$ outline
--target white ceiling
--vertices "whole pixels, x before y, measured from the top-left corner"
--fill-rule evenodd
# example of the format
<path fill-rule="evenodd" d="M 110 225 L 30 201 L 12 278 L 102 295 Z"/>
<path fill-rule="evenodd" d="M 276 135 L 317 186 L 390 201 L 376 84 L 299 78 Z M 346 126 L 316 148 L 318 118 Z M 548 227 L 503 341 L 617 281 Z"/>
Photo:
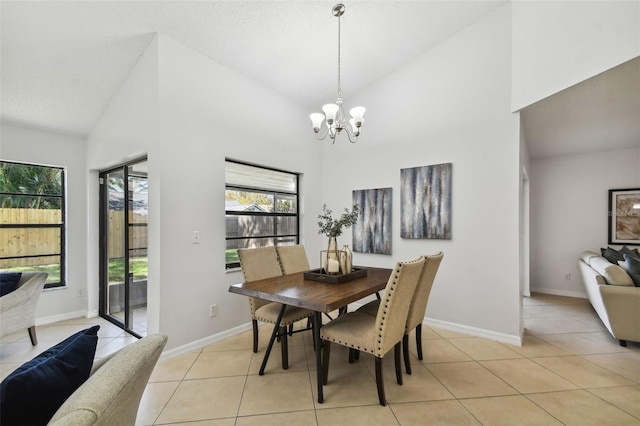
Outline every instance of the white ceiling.
<path fill-rule="evenodd" d="M 600 151 L 608 149 L 621 149 L 635 147 L 640 147 L 640 57 L 638 57 L 566 89 L 523 109 L 521 113 L 523 127 L 531 157 L 536 158 Z"/>
<path fill-rule="evenodd" d="M 156 33 L 161 33 L 240 73 L 269 87 L 312 111 L 335 98 L 337 70 L 337 20 L 330 11 L 338 1 L 27 1 L 1 1 L 0 5 L 1 23 L 1 118 L 5 121 L 71 134 L 87 135 L 114 94 L 129 74 Z M 342 84 L 344 98 L 352 96 L 508 1 L 477 0 L 367 1 L 353 0 L 346 3 L 346 11 L 342 19 Z M 544 100 L 526 110 L 523 117 L 533 157 L 566 152 L 557 147 L 566 145 L 568 150 L 581 149 L 585 143 L 583 138 L 592 138 L 592 132 L 571 132 L 577 125 L 568 129 L 563 115 L 585 105 L 585 99 L 575 94 L 561 101 Z M 638 141 L 637 127 L 617 123 L 624 131 L 620 138 L 628 140 L 633 130 Z M 600 97 L 597 102 L 606 101 L 615 104 L 619 100 Z M 602 127 L 599 133 L 611 135 Z"/>

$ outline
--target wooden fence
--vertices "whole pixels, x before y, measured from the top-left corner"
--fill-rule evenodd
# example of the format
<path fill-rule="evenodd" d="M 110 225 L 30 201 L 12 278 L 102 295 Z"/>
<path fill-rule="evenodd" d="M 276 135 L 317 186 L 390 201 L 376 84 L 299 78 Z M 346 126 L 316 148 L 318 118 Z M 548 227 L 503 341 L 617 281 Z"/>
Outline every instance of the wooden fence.
<path fill-rule="evenodd" d="M 60 244 L 60 228 L 1 228 L 0 233 L 0 268 L 40 265 L 59 262 L 58 256 L 15 259 L 3 259 L 9 257 L 18 257 L 28 255 L 44 255 L 58 252 Z M 61 224 L 61 211 L 52 209 L 14 209 L 0 208 L 0 224 Z M 109 233 L 108 238 L 109 258 L 124 258 L 124 211 L 112 211 L 109 215 Z M 129 238 L 130 249 L 138 249 L 136 255 L 146 255 L 147 239 L 147 226 L 132 226 Z M 130 219 L 132 223 L 141 223 L 146 225 L 146 215 L 142 215 L 130 213 Z M 67 227 L 73 225 L 67 223 Z"/>

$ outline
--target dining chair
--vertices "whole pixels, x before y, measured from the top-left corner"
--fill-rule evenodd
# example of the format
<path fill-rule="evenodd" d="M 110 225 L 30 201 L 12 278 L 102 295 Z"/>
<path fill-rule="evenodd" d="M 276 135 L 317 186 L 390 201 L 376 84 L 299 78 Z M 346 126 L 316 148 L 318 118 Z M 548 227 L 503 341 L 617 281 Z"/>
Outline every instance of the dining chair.
<path fill-rule="evenodd" d="M 425 262 L 419 283 L 410 305 L 403 340 L 403 352 L 406 374 L 411 374 L 410 356 L 409 347 L 409 335 L 411 331 L 415 329 L 416 346 L 419 360 L 423 360 L 422 339 L 422 326 L 430 293 L 438 270 L 443 257 L 443 253 L 439 252 L 432 255 L 425 255 Z M 380 302 L 377 299 L 360 307 L 357 311 L 370 315 L 375 316 Z"/>
<path fill-rule="evenodd" d="M 419 281 L 425 261 L 424 255 L 415 260 L 397 263 L 385 287 L 385 292 L 375 317 L 358 311 L 347 313 L 324 325 L 320 330 L 323 347 L 323 383 L 327 385 L 331 343 L 336 343 L 346 347 L 374 355 L 377 388 L 380 405 L 386 406 L 383 375 L 382 361 L 386 353 L 393 347 L 397 384 L 402 384 L 400 349 L 411 300 Z"/>
<path fill-rule="evenodd" d="M 283 304 L 263 300 L 258 298 L 249 297 L 250 310 L 253 329 L 253 352 L 258 353 L 258 321 L 270 323 L 279 328 L 278 337 L 281 343 L 282 361 L 282 369 L 288 369 L 288 355 L 287 328 L 296 322 L 312 316 L 312 311 L 292 306 L 287 306 L 280 324 L 275 324 Z M 238 253 L 243 274 L 246 282 L 281 276 L 282 274 L 275 247 L 270 247 L 247 249 L 239 249 Z"/>
<path fill-rule="evenodd" d="M 280 264 L 283 275 L 307 271 L 311 269 L 304 246 L 300 244 L 296 245 L 286 246 L 276 246 L 276 250 Z"/>

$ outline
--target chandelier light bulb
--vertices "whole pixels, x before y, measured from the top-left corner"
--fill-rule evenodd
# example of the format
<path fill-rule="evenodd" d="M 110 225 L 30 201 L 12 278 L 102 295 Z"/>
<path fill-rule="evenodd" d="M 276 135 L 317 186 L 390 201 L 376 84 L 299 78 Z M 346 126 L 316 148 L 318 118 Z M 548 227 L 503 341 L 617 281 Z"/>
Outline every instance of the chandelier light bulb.
<path fill-rule="evenodd" d="M 339 108 L 337 104 L 325 104 L 322 108 L 325 114 L 327 122 L 328 125 L 332 125 L 334 122 L 338 112 Z"/>
<path fill-rule="evenodd" d="M 321 126 L 325 118 L 324 114 L 318 113 L 313 113 L 309 116 L 312 122 L 313 129 L 315 133 L 318 133 Z"/>
<path fill-rule="evenodd" d="M 355 122 L 357 127 L 361 126 L 364 120 L 363 121 L 363 116 L 367 108 L 363 107 L 359 106 L 360 107 L 355 107 L 350 110 L 350 113 L 353 118 Z"/>

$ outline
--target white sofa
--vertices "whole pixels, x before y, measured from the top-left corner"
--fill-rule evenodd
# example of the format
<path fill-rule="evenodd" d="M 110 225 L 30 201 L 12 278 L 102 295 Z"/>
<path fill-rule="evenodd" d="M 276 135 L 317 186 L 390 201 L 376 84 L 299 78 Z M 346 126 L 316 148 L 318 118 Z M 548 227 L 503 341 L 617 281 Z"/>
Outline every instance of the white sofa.
<path fill-rule="evenodd" d="M 635 287 L 631 279 L 624 269 L 617 265 L 611 263 L 603 257 L 591 251 L 584 251 L 578 259 L 578 265 L 589 300 L 601 320 L 613 337 L 619 340 L 621 346 L 626 346 L 628 340 L 640 343 L 640 287 Z"/>

